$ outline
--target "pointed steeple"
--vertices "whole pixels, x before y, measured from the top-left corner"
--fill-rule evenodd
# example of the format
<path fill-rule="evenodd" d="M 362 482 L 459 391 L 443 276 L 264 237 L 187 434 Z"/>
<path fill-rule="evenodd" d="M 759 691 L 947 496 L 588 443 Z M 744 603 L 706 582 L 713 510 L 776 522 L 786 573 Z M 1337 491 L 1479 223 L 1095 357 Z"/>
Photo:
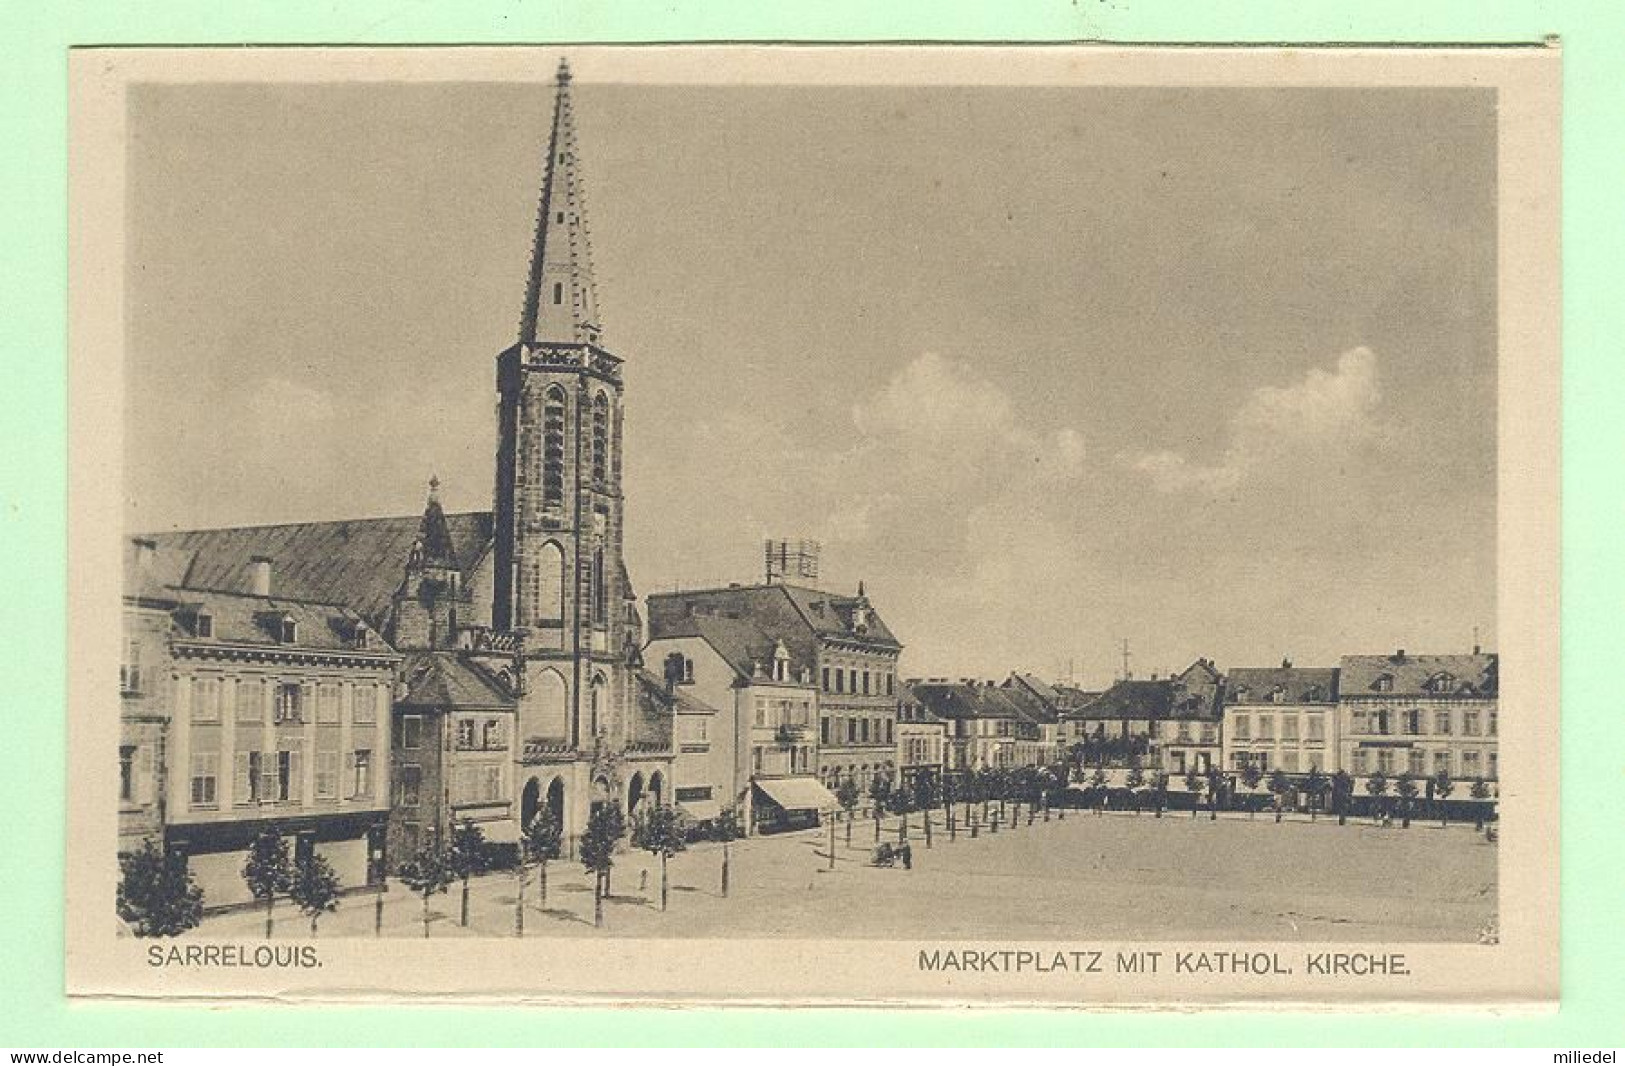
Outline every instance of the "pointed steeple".
<path fill-rule="evenodd" d="M 447 521 L 438 497 L 439 481 L 438 476 L 432 476 L 429 483 L 429 490 L 425 508 L 422 518 L 416 547 L 421 551 L 421 560 L 424 565 L 434 567 L 447 567 L 455 565 L 454 551 Z"/>
<path fill-rule="evenodd" d="M 566 61 L 560 60 L 553 117 L 544 169 L 527 288 L 520 326 L 519 343 L 600 343 L 600 335 L 583 188 L 580 173 L 571 90 L 571 75 Z"/>

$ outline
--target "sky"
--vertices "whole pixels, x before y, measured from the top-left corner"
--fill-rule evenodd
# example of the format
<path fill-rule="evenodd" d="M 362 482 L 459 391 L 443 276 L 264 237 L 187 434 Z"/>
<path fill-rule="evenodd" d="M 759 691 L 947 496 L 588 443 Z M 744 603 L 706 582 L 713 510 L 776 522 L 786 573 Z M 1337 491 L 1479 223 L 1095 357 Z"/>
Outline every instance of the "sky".
<path fill-rule="evenodd" d="M 904 645 L 904 675 L 1001 677 L 1014 668 L 1103 688 L 1120 670 L 1125 639 L 1136 676 L 1179 669 L 1203 655 L 1221 666 L 1333 665 L 1342 653 L 1461 651 L 1495 639 L 1495 117 L 1493 93 L 1456 89 L 1219 89 L 988 87 L 655 86 L 577 80 L 574 95 L 604 339 L 626 362 L 626 561 L 639 593 L 760 578 L 764 537 L 820 539 L 825 588 L 852 592 L 859 580 Z M 130 97 L 126 250 L 125 518 L 131 531 L 416 514 L 432 474 L 450 511 L 491 507 L 496 355 L 516 339 L 552 92 L 529 83 L 143 85 Z"/>

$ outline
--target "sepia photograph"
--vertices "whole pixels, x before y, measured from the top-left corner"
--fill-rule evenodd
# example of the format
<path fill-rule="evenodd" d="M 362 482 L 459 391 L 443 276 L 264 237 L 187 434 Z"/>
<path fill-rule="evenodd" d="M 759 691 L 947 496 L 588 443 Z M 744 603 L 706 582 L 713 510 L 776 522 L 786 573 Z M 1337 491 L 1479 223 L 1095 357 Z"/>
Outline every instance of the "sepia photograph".
<path fill-rule="evenodd" d="M 653 1000 L 1112 1002 L 1544 1001 L 1556 995 L 1556 52 L 1067 48 L 565 48 L 83 51 L 74 57 L 74 591 L 119 664 L 74 676 L 72 756 L 108 772 L 72 798 L 70 988 L 134 995 L 423 995 Z M 504 961 L 549 960 L 532 984 Z"/>

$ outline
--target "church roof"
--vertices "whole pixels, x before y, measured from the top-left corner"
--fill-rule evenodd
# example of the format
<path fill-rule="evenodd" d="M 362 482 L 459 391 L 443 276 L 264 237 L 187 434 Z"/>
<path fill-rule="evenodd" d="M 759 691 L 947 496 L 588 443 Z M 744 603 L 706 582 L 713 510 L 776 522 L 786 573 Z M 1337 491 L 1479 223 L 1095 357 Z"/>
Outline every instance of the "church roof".
<path fill-rule="evenodd" d="M 294 599 L 343 603 L 381 630 L 423 520 L 422 514 L 399 517 L 299 523 L 167 532 L 142 535 L 156 544 L 159 559 L 167 555 L 186 556 L 190 560 L 178 583 L 187 588 L 246 593 L 251 591 L 250 562 L 258 555 L 272 559 L 271 592 Z M 489 511 L 444 515 L 451 559 L 466 581 L 492 542 L 492 517 Z"/>
<path fill-rule="evenodd" d="M 408 653 L 402 664 L 401 673 L 407 691 L 398 702 L 406 705 L 456 709 L 512 710 L 517 707 L 516 701 L 499 682 L 475 662 L 454 651 L 421 651 Z"/>

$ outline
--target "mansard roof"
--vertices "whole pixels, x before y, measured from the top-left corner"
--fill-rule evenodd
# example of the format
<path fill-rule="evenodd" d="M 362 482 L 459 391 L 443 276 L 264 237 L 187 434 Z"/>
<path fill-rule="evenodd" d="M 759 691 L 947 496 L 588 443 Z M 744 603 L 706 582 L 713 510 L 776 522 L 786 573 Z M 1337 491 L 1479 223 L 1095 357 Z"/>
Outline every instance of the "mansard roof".
<path fill-rule="evenodd" d="M 821 641 L 834 639 L 865 644 L 887 651 L 899 651 L 901 646 L 873 606 L 868 607 L 867 623 L 860 632 L 856 613 L 867 601 L 798 586 L 776 584 L 650 594 L 647 601 L 651 639 L 682 635 L 699 635 L 692 619 L 709 617 L 747 622 L 770 640 L 783 640 L 796 663 L 815 663 Z"/>
<path fill-rule="evenodd" d="M 1226 706 L 1279 703 L 1291 704 L 1335 703 L 1337 699 L 1339 672 L 1337 668 L 1310 668 L 1282 666 L 1258 668 L 1239 667 L 1231 669 L 1226 686 L 1225 700 Z"/>
<path fill-rule="evenodd" d="M 811 671 L 815 665 L 805 641 L 799 651 L 790 642 L 768 634 L 752 618 L 702 613 L 672 618 L 657 631 L 651 626 L 652 639 L 697 638 L 703 640 L 725 660 L 740 680 L 750 680 L 756 676 L 756 664 L 763 664 L 764 668 L 773 661 L 776 648 L 782 644 L 789 653 L 792 676 L 799 678 L 804 670 Z"/>
<path fill-rule="evenodd" d="M 1408 696 L 1419 698 L 1462 697 L 1492 698 L 1498 693 L 1498 657 L 1495 653 L 1431 655 L 1420 655 L 1397 652 L 1392 655 L 1355 655 L 1342 657 L 1339 693 L 1341 698 Z"/>
<path fill-rule="evenodd" d="M 361 651 L 372 654 L 394 655 L 393 648 L 355 612 L 341 605 L 300 600 L 277 596 L 266 597 L 214 590 L 171 588 L 170 593 L 176 602 L 174 637 L 191 645 L 251 645 L 290 651 Z M 282 623 L 286 620 L 295 622 L 294 640 L 282 641 Z M 208 636 L 202 635 L 198 617 L 206 614 L 210 621 Z M 358 631 L 366 628 L 368 641 L 364 647 L 357 644 Z"/>
<path fill-rule="evenodd" d="M 406 705 L 447 709 L 514 710 L 518 703 L 500 681 L 473 659 L 454 651 L 420 651 L 407 654 L 400 670 L 406 692 L 398 702 Z"/>

